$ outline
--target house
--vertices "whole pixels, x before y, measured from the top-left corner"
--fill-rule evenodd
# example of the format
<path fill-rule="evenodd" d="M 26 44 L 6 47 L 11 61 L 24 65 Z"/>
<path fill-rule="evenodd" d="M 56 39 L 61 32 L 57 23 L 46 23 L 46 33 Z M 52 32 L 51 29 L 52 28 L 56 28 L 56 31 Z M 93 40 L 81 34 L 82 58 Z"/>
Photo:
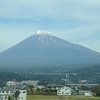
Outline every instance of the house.
<path fill-rule="evenodd" d="M 6 86 L 6 87 L 11 89 L 12 88 L 16 87 L 17 88 L 22 88 L 20 87 L 24 85 L 20 84 L 20 82 L 16 81 L 7 81 Z"/>
<path fill-rule="evenodd" d="M 38 85 L 33 88 L 40 89 L 44 89 L 46 87 L 42 85 Z"/>
<path fill-rule="evenodd" d="M 84 91 L 84 96 L 93 96 L 93 93 L 90 91 Z"/>
<path fill-rule="evenodd" d="M 27 100 L 27 91 L 25 90 L 16 90 L 14 93 L 14 90 L 9 90 L 3 89 L 1 90 L 0 91 L 0 100 L 8 100 L 10 97 L 12 99 L 17 98 L 17 100 Z"/>
<path fill-rule="evenodd" d="M 30 86 L 37 86 L 38 85 L 38 81 L 32 80 L 25 80 L 23 81 L 22 81 L 19 83 L 24 84 Z"/>
<path fill-rule="evenodd" d="M 19 90 L 19 91 L 18 99 L 16 100 L 27 100 L 27 91 L 25 90 Z"/>
<path fill-rule="evenodd" d="M 11 94 L 12 96 L 11 92 L 12 91 L 6 90 L 0 90 L 0 100 L 8 100 L 8 98 Z"/>
<path fill-rule="evenodd" d="M 71 95 L 72 93 L 72 89 L 69 87 L 65 86 L 60 88 L 57 90 L 57 95 Z"/>
<path fill-rule="evenodd" d="M 16 84 L 15 81 L 9 81 L 5 84 L 8 86 L 14 86 Z"/>

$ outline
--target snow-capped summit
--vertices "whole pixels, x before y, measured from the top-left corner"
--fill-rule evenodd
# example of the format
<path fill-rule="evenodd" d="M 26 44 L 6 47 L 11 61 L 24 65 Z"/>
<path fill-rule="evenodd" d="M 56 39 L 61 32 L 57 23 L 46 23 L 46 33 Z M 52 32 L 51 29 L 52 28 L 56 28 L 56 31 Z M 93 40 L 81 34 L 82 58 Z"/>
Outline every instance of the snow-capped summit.
<path fill-rule="evenodd" d="M 52 36 L 53 34 L 51 32 L 43 30 L 39 30 L 34 34 L 43 35 L 47 35 Z"/>

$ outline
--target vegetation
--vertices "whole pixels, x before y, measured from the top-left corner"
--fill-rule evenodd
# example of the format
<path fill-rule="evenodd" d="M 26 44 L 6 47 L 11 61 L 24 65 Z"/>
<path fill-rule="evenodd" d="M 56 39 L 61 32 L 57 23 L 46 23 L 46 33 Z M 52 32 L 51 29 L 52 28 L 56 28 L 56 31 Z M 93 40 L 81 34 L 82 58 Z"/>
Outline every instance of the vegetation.
<path fill-rule="evenodd" d="M 18 81 L 25 80 L 37 80 L 39 81 L 39 85 L 45 85 L 54 83 L 56 84 L 65 85 L 67 81 L 64 80 L 66 80 L 66 76 L 65 74 L 68 73 L 69 73 L 70 81 L 70 82 L 75 83 L 79 83 L 79 79 L 86 80 L 87 80 L 87 83 L 100 83 L 100 66 L 98 65 L 99 66 L 90 67 L 77 70 L 71 71 L 65 70 L 67 71 L 59 71 L 58 74 L 53 73 L 49 74 L 47 71 L 47 73 L 43 73 L 27 72 L 28 73 L 22 72 L 15 72 L 17 73 L 13 72 L 0 72 L 0 77 L 1 81 L 7 81 L 15 79 Z M 2 82 L 0 82 L 0 86 L 2 87 L 3 86 Z M 59 74 L 62 73 L 63 73 L 63 74 Z M 71 74 L 72 73 L 74 74 Z"/>
<path fill-rule="evenodd" d="M 100 98 L 98 97 L 85 97 L 71 96 L 53 96 L 55 95 L 51 96 L 47 95 L 46 96 L 42 95 L 28 95 L 28 99 L 26 100 L 100 100 Z"/>
<path fill-rule="evenodd" d="M 11 96 L 9 94 L 8 100 L 12 100 Z"/>
<path fill-rule="evenodd" d="M 94 97 L 66 97 L 66 99 L 64 100 L 100 100 L 100 98 Z"/>
<path fill-rule="evenodd" d="M 4 71 L 0 72 L 0 80 L 5 81 L 14 80 L 15 79 L 19 81 L 24 79 L 24 78 L 21 74 L 13 72 L 2 72 Z M 1 85 L 1 84 L 0 83 L 0 85 Z"/>
<path fill-rule="evenodd" d="M 96 96 L 100 96 L 100 85 L 96 86 L 93 86 L 91 89 L 92 92 L 97 94 L 96 95 Z"/>
<path fill-rule="evenodd" d="M 72 76 L 72 78 L 70 75 L 70 80 L 75 83 L 78 83 L 79 82 L 79 78 L 83 80 L 88 80 L 87 83 L 100 83 L 100 65 L 96 66 L 90 67 L 88 67 L 76 70 L 70 72 L 74 73 L 78 73 L 77 74 L 76 76 Z"/>
<path fill-rule="evenodd" d="M 26 100 L 66 100 L 64 97 L 60 96 L 53 96 L 45 95 L 47 96 L 41 95 L 28 95 L 28 99 Z"/>

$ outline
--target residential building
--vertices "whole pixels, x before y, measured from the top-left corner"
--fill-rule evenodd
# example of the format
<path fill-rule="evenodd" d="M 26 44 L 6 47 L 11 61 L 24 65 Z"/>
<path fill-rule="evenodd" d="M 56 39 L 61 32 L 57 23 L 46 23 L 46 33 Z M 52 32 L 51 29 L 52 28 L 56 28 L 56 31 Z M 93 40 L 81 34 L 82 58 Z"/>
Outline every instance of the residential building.
<path fill-rule="evenodd" d="M 37 86 L 38 82 L 39 81 L 31 80 L 26 80 L 19 82 L 22 84 L 33 86 Z"/>
<path fill-rule="evenodd" d="M 72 89 L 69 87 L 65 86 L 60 88 L 57 90 L 57 95 L 71 95 L 72 93 Z"/>
<path fill-rule="evenodd" d="M 84 96 L 93 96 L 93 93 L 90 91 L 84 91 Z"/>
<path fill-rule="evenodd" d="M 15 81 L 9 81 L 5 84 L 8 86 L 14 86 L 15 85 Z"/>
<path fill-rule="evenodd" d="M 8 100 L 9 96 L 11 99 L 17 98 L 17 100 L 27 100 L 27 91 L 25 90 L 0 90 L 0 100 Z M 14 96 L 17 95 L 17 97 Z"/>

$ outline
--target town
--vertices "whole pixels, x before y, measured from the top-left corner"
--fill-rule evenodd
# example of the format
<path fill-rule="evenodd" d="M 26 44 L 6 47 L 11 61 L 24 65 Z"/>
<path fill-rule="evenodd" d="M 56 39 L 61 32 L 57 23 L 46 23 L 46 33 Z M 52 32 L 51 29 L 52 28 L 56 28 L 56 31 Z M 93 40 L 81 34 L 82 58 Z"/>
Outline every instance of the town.
<path fill-rule="evenodd" d="M 80 84 L 71 84 L 69 83 L 65 85 L 53 84 L 41 85 L 37 84 L 40 82 L 36 80 L 24 80 L 19 82 L 15 80 L 12 81 L 7 81 L 5 87 L 0 88 L 0 100 L 27 100 L 27 95 L 50 95 L 65 96 L 73 96 L 71 95 L 78 96 L 84 96 L 88 97 L 86 96 L 90 97 L 98 95 L 99 94 L 95 92 L 95 89 L 99 87 L 99 84 L 85 84 L 81 82 L 83 81 L 80 81 Z"/>

